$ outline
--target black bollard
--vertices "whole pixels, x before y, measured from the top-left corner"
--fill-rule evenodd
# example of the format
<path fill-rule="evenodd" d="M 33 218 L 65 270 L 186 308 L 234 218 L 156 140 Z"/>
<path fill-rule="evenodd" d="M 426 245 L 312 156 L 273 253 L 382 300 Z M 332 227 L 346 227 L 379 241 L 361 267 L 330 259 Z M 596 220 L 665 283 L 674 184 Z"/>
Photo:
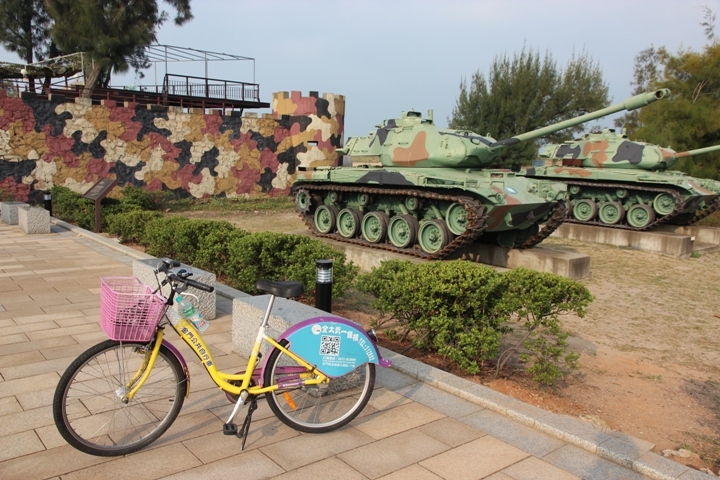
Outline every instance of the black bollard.
<path fill-rule="evenodd" d="M 315 307 L 326 312 L 331 313 L 333 279 L 332 278 L 332 269 L 333 259 L 328 260 L 316 260 L 317 277 L 316 284 Z"/>
<path fill-rule="evenodd" d="M 44 192 L 43 196 L 44 200 L 44 207 L 49 213 L 51 217 L 52 215 L 52 210 L 51 191 L 49 190 Z"/>

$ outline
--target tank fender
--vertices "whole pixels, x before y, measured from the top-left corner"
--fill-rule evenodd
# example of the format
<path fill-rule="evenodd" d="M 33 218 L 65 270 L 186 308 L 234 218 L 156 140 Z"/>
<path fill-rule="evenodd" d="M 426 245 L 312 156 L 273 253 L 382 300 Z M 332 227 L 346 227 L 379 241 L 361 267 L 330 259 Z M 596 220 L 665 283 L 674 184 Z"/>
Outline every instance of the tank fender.
<path fill-rule="evenodd" d="M 290 345 L 290 350 L 318 368 L 321 372 L 330 377 L 338 377 L 346 374 L 366 363 L 374 363 L 384 367 L 390 367 L 392 362 L 381 357 L 380 353 L 374 340 L 355 323 L 342 318 L 331 316 L 321 316 L 304 320 L 286 330 L 277 340 L 281 342 L 285 339 Z M 263 364 L 263 376 L 267 363 L 268 355 Z"/>
<path fill-rule="evenodd" d="M 185 398 L 188 398 L 190 393 L 190 376 L 187 364 L 183 356 L 175 346 L 163 339 L 162 345 L 166 347 L 173 353 L 180 363 L 182 367 L 185 377 L 185 384 L 186 388 L 185 394 Z"/>

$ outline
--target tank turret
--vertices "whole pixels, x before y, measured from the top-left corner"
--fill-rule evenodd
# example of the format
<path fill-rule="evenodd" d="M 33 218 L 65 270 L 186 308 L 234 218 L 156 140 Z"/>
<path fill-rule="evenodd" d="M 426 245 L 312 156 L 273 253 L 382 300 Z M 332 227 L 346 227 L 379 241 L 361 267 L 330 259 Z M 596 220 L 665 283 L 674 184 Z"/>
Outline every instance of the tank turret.
<path fill-rule="evenodd" d="M 539 243 L 556 229 L 566 217 L 567 186 L 562 182 L 521 177 L 511 170 L 488 168 L 507 146 L 530 140 L 619 111 L 635 109 L 669 96 L 669 90 L 659 90 L 633 97 L 620 104 L 546 127 L 498 141 L 469 131 L 436 128 L 431 114 L 425 119 L 417 112 L 404 112 L 400 118 L 385 121 L 367 136 L 351 138 L 341 152 L 361 164 L 350 167 L 322 167 L 312 170 L 298 169 L 292 190 L 298 212 L 316 235 L 344 242 L 432 259 L 442 258 L 457 249 L 476 241 L 491 242 L 510 248 L 529 248 Z"/>
<path fill-rule="evenodd" d="M 720 145 L 681 152 L 647 143 L 630 140 L 624 131 L 617 132 L 612 129 L 606 129 L 599 133 L 589 133 L 579 139 L 565 142 L 561 144 L 547 144 L 539 156 L 561 162 L 563 166 L 601 168 L 636 169 L 662 171 L 672 166 L 681 158 L 693 156 L 720 150 Z"/>
<path fill-rule="evenodd" d="M 435 127 L 432 118 L 422 119 L 420 112 L 403 112 L 401 118 L 386 120 L 367 136 L 350 138 L 344 148 L 337 151 L 358 160 L 377 158 L 384 167 L 447 168 L 489 167 L 507 146 L 539 138 L 558 131 L 622 111 L 630 111 L 668 97 L 670 92 L 667 88 L 634 96 L 618 104 L 571 119 L 498 141 L 490 137 L 485 137 L 466 130 L 440 129 Z"/>

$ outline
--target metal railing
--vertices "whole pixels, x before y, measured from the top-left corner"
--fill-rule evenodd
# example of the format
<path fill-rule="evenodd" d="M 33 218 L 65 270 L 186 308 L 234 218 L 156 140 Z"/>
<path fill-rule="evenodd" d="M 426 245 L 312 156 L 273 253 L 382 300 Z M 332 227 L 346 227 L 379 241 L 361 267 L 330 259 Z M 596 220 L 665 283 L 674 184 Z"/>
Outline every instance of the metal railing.
<path fill-rule="evenodd" d="M 168 95 L 222 99 L 230 100 L 251 101 L 260 102 L 259 85 L 250 83 L 238 82 L 200 77 L 166 74 L 164 79 L 163 90 L 163 94 Z"/>

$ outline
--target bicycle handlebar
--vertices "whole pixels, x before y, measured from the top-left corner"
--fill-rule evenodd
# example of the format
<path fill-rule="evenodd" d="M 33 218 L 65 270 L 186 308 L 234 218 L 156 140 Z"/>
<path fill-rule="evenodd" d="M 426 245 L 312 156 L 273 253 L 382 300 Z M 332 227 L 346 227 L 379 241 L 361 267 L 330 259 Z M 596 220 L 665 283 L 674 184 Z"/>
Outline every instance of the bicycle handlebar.
<path fill-rule="evenodd" d="M 166 274 L 166 281 L 162 283 L 164 284 L 168 281 L 173 281 L 207 292 L 213 292 L 215 288 L 214 287 L 188 278 L 192 273 L 187 272 L 183 273 L 172 273 L 170 269 L 179 267 L 181 263 L 175 260 L 162 260 L 161 264 L 158 267 L 157 271 Z"/>

